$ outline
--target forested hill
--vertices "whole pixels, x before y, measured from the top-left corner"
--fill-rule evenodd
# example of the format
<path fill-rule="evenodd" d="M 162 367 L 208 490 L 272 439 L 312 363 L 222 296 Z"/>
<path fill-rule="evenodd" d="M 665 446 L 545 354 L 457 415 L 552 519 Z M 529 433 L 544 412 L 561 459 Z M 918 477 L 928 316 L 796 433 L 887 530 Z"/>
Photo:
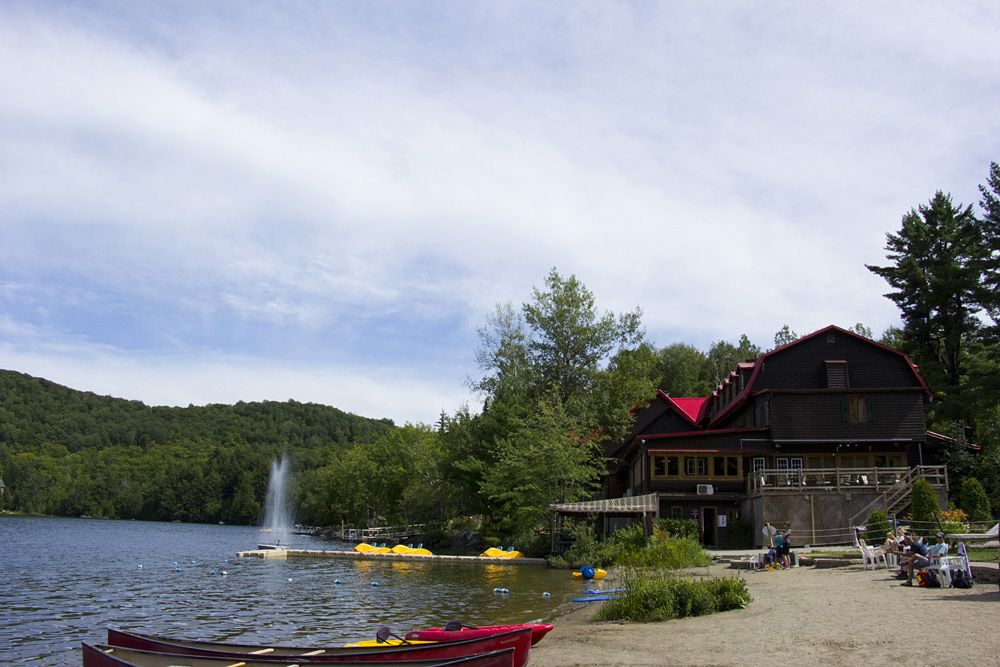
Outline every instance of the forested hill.
<path fill-rule="evenodd" d="M 288 453 L 298 470 L 324 465 L 332 456 L 354 443 L 374 442 L 394 428 L 390 419 L 376 420 L 352 415 L 332 407 L 294 402 L 265 402 L 180 408 L 147 406 L 143 403 L 78 391 L 17 372 L 0 370 L 0 474 L 7 487 L 1 502 L 4 509 L 68 516 L 82 515 L 160 520 L 222 521 L 253 524 L 258 518 L 272 458 Z"/>

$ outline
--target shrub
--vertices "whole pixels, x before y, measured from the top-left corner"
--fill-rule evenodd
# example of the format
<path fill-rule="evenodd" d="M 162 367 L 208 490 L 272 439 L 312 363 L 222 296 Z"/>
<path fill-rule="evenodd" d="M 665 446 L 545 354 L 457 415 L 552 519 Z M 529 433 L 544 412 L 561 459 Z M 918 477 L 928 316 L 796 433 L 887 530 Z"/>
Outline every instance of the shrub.
<path fill-rule="evenodd" d="M 971 521 L 990 521 L 992 513 L 988 496 L 979 480 L 973 477 L 969 477 L 962 484 L 959 497 L 959 505 L 966 513 Z"/>
<path fill-rule="evenodd" d="M 662 534 L 654 534 L 650 541 L 649 546 L 644 549 L 632 551 L 623 551 L 617 554 L 616 563 L 635 567 L 677 569 L 710 565 L 711 557 L 701 546 L 699 542 L 688 538 L 678 539 Z"/>
<path fill-rule="evenodd" d="M 619 582 L 624 590 L 622 597 L 606 601 L 597 612 L 596 620 L 615 620 L 637 622 L 653 622 L 702 615 L 745 607 L 751 600 L 745 581 L 736 576 L 728 576 L 716 579 L 699 579 L 673 574 L 666 571 L 629 567 L 621 571 Z"/>
<path fill-rule="evenodd" d="M 881 511 L 874 511 L 868 518 L 866 522 L 866 529 L 867 541 L 873 544 L 877 544 L 885 539 L 888 532 L 892 530 L 892 525 L 888 515 Z"/>
<path fill-rule="evenodd" d="M 912 519 L 917 525 L 914 532 L 925 535 L 937 532 L 935 515 L 941 511 L 936 494 L 928 481 L 924 479 L 918 479 L 914 481 L 912 489 L 911 510 Z"/>
<path fill-rule="evenodd" d="M 579 568 L 584 565 L 599 567 L 610 564 L 614 555 L 620 548 L 614 540 L 598 541 L 592 525 L 589 521 L 568 521 L 565 526 L 565 530 L 572 536 L 573 542 L 569 549 L 563 554 L 549 559 L 550 566 L 557 567 Z"/>
<path fill-rule="evenodd" d="M 696 541 L 700 540 L 700 528 L 698 522 L 692 519 L 659 519 L 656 523 L 656 527 L 674 537 L 692 539 Z"/>

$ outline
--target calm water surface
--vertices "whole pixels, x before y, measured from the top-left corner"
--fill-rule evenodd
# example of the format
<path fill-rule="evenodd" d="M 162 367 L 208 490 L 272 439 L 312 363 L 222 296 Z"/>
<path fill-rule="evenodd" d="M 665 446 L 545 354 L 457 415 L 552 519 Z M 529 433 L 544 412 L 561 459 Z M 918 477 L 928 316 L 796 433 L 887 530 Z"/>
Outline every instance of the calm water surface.
<path fill-rule="evenodd" d="M 79 643 L 103 643 L 108 627 L 208 639 L 294 644 L 338 644 L 357 639 L 371 639 L 380 625 L 388 625 L 398 634 L 419 627 L 438 627 L 452 618 L 471 624 L 499 624 L 554 620 L 574 598 L 599 582 L 576 583 L 568 572 L 539 567 L 399 562 L 343 561 L 332 559 L 278 559 L 236 558 L 236 552 L 255 548 L 262 537 L 256 528 L 248 527 L 3 516 L 0 525 L 0 664 L 61 666 L 80 665 Z M 352 545 L 296 535 L 292 548 L 344 550 Z M 494 588 L 509 588 L 509 595 L 494 594 Z"/>

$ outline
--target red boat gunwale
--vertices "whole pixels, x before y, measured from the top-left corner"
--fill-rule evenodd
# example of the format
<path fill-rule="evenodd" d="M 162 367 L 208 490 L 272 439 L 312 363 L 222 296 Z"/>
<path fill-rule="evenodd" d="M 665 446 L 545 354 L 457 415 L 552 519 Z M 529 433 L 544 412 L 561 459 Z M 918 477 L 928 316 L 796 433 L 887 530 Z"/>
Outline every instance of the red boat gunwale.
<path fill-rule="evenodd" d="M 242 658 L 267 661 L 287 661 L 287 657 L 301 657 L 310 662 L 338 662 L 353 661 L 376 662 L 411 660 L 438 660 L 445 661 L 510 648 L 514 649 L 513 667 L 526 667 L 530 655 L 531 641 L 531 628 L 527 626 L 516 630 L 458 641 L 429 644 L 361 647 L 315 647 L 261 646 L 180 639 L 137 633 L 109 628 L 107 644 L 155 652 L 188 655 L 202 655 L 232 658 L 237 662 Z"/>
<path fill-rule="evenodd" d="M 154 665 L 194 665 L 198 667 L 225 667 L 233 665 L 232 658 L 200 655 L 184 655 L 151 651 L 145 651 L 117 646 L 95 645 L 82 643 L 83 667 L 140 667 Z M 382 662 L 376 663 L 390 667 L 513 667 L 514 648 L 507 648 L 502 650 L 443 661 L 437 660 L 407 660 Z M 299 660 L 292 656 L 285 656 L 282 661 L 258 659 L 247 656 L 240 663 L 255 667 L 266 665 L 282 665 L 292 662 L 299 667 L 318 667 L 329 663 Z M 362 661 L 347 661 L 334 664 L 359 667 L 373 663 Z M 123 652 L 122 656 L 114 654 L 115 650 Z"/>
<path fill-rule="evenodd" d="M 454 641 L 473 638 L 526 627 L 532 629 L 531 643 L 533 647 L 550 631 L 555 627 L 551 624 L 520 624 L 517 625 L 470 627 L 455 631 L 451 631 L 440 628 L 412 631 L 405 634 L 404 638 L 408 640 L 433 641 Z"/>

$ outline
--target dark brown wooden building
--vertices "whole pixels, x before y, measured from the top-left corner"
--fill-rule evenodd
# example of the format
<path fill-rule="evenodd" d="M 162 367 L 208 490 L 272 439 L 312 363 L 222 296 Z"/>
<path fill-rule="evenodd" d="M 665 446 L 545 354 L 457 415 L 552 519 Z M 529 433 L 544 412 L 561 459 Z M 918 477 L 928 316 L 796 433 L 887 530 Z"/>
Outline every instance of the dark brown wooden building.
<path fill-rule="evenodd" d="M 699 521 L 705 546 L 731 547 L 731 528 L 735 519 L 749 522 L 760 545 L 763 525 L 792 522 L 797 544 L 845 542 L 849 527 L 863 522 L 876 508 L 890 513 L 906 509 L 913 479 L 925 476 L 942 495 L 947 493 L 947 471 L 933 458 L 943 439 L 925 431 L 924 404 L 933 398 L 918 371 L 905 354 L 833 325 L 769 352 L 750 363 L 740 364 L 709 398 L 674 398 L 660 392 L 638 411 L 629 437 L 608 447 L 606 453 L 613 462 L 605 482 L 605 498 L 657 494 L 660 517 L 693 518 Z"/>

